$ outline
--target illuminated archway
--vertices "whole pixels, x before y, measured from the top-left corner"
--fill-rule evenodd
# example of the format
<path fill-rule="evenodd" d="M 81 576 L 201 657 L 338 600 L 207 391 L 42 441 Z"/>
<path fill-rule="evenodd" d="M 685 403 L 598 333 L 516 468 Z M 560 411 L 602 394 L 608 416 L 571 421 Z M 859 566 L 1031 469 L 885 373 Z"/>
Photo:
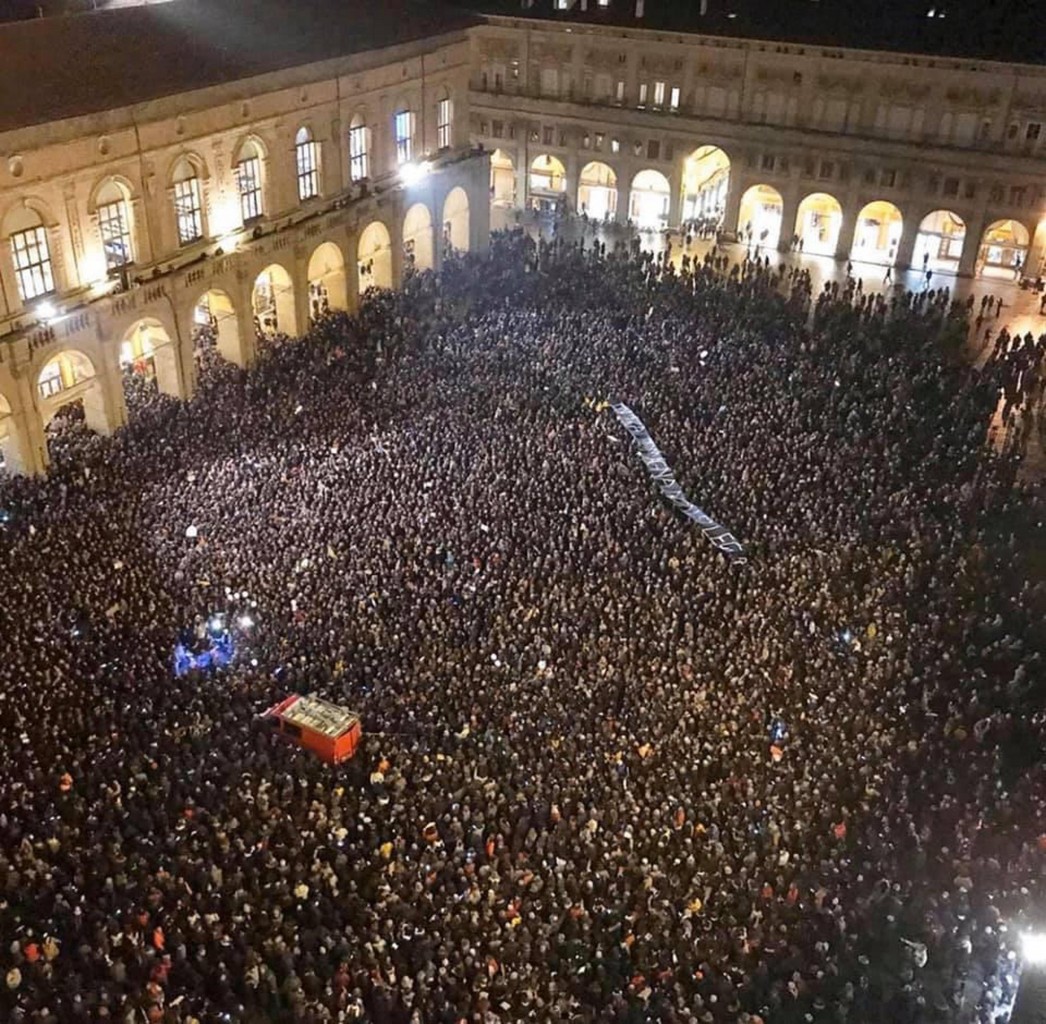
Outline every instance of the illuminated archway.
<path fill-rule="evenodd" d="M 982 235 L 979 255 L 980 273 L 986 276 L 1003 277 L 1013 277 L 1023 270 L 1027 257 L 1030 238 L 1028 230 L 1020 222 L 1010 219 L 995 221 L 987 227 Z"/>
<path fill-rule="evenodd" d="M 194 353 L 198 361 L 205 361 L 210 351 L 215 351 L 225 359 L 241 366 L 245 360 L 241 352 L 241 339 L 239 319 L 232 301 L 226 292 L 216 289 L 211 289 L 200 297 L 194 308 Z"/>
<path fill-rule="evenodd" d="M 515 166 L 513 160 L 499 148 L 492 153 L 490 166 L 491 170 L 490 186 L 492 205 L 510 208 L 516 205 L 515 194 Z"/>
<path fill-rule="evenodd" d="M 706 145 L 695 150 L 684 160 L 682 180 L 682 221 L 701 220 L 714 220 L 718 225 L 722 220 L 730 178 L 730 160 L 726 153 L 716 146 Z"/>
<path fill-rule="evenodd" d="M 631 185 L 629 212 L 630 219 L 642 229 L 660 230 L 667 227 L 671 195 L 671 190 L 668 180 L 661 172 L 651 169 L 646 169 L 636 174 Z"/>
<path fill-rule="evenodd" d="M 470 210 L 468 196 L 464 189 L 458 185 L 448 193 L 443 206 L 443 237 L 444 251 L 450 249 L 466 253 L 470 248 Z"/>
<path fill-rule="evenodd" d="M 160 392 L 179 398 L 182 393 L 177 363 L 178 359 L 177 349 L 164 325 L 155 319 L 142 319 L 133 324 L 126 332 L 120 346 L 119 362 L 123 371 L 153 381 Z"/>
<path fill-rule="evenodd" d="M 806 197 L 799 205 L 796 218 L 795 233 L 799 237 L 801 252 L 809 254 L 835 256 L 842 220 L 842 209 L 838 201 L 831 195 L 824 193 L 815 193 Z"/>
<path fill-rule="evenodd" d="M 418 271 L 431 270 L 434 265 L 433 232 L 431 215 L 426 204 L 419 202 L 412 205 L 405 215 L 402 229 L 405 266 Z"/>
<path fill-rule="evenodd" d="M 764 184 L 751 186 L 744 194 L 741 199 L 737 229 L 739 239 L 746 239 L 750 236 L 751 240 L 762 246 L 776 247 L 779 242 L 782 226 L 783 198 L 777 189 Z"/>
<path fill-rule="evenodd" d="M 857 214 L 851 258 L 855 260 L 878 263 L 891 266 L 895 263 L 898 247 L 903 229 L 903 217 L 900 211 L 894 204 L 887 201 L 878 200 L 869 203 Z"/>
<path fill-rule="evenodd" d="M 582 170 L 579 177 L 578 206 L 579 211 L 598 221 L 614 218 L 617 207 L 617 176 L 611 167 L 602 162 L 594 161 L 586 165 Z"/>
<path fill-rule="evenodd" d="M 966 234 L 966 225 L 958 215 L 948 210 L 936 210 L 924 217 L 920 223 L 912 258 L 912 268 L 917 269 L 930 269 L 957 272 Z"/>
<path fill-rule="evenodd" d="M 0 394 L 0 470 L 8 472 L 16 472 L 21 469 L 16 434 L 16 427 L 11 405 L 3 394 Z"/>
<path fill-rule="evenodd" d="M 548 154 L 541 154 L 535 158 L 531 165 L 530 174 L 530 191 L 537 196 L 549 197 L 562 195 L 566 189 L 565 168 L 561 161 L 557 158 Z"/>
<path fill-rule="evenodd" d="M 293 284 L 289 274 L 280 264 L 271 264 L 262 271 L 255 280 L 252 296 L 252 307 L 256 329 L 260 334 L 271 337 L 281 334 L 293 337 L 298 334 Z"/>
<path fill-rule="evenodd" d="M 333 242 L 327 241 L 318 245 L 310 257 L 307 271 L 310 305 L 310 315 L 316 317 L 329 309 L 344 310 L 348 309 L 347 296 L 347 288 L 344 258 L 340 248 Z"/>
<path fill-rule="evenodd" d="M 49 424 L 58 412 L 64 407 L 76 404 L 82 405 L 86 426 L 99 434 L 108 435 L 116 425 L 108 407 L 101 381 L 90 358 L 80 350 L 66 349 L 57 352 L 50 356 L 42 366 L 37 376 L 37 386 L 41 416 L 45 425 Z"/>
<path fill-rule="evenodd" d="M 390 289 L 393 283 L 391 239 L 387 228 L 381 221 L 373 221 L 365 228 L 360 237 L 357 249 L 359 284 L 359 291 L 361 295 L 370 287 Z"/>

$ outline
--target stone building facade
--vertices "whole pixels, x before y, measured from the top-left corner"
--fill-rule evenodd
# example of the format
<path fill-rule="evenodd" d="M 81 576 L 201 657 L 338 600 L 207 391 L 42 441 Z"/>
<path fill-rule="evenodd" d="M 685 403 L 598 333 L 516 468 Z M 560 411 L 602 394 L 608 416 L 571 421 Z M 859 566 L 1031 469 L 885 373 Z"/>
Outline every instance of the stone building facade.
<path fill-rule="evenodd" d="M 488 157 L 471 149 L 468 131 L 469 44 L 466 25 L 230 81 L 38 123 L 12 124 L 15 113 L 0 114 L 0 438 L 8 471 L 37 473 L 48 466 L 46 424 L 64 405 L 82 403 L 88 426 L 108 434 L 126 422 L 123 377 L 135 368 L 149 372 L 163 392 L 186 399 L 196 388 L 193 337 L 200 323 L 216 325 L 220 354 L 242 366 L 254 357 L 258 331 L 296 335 L 321 306 L 352 309 L 367 286 L 395 287 L 408 266 L 437 267 L 447 249 L 483 250 L 489 236 Z M 0 27 L 0 41 L 6 35 L 49 31 L 42 22 Z M 136 13 L 122 10 L 82 19 L 121 18 Z"/>
<path fill-rule="evenodd" d="M 801 237 L 805 251 L 869 262 L 1008 278 L 1041 272 L 1046 240 L 1046 68 L 978 60 L 856 50 L 594 23 L 579 12 L 607 5 L 569 2 L 559 19 L 491 15 L 472 34 L 471 112 L 473 137 L 493 151 L 491 188 L 495 206 L 532 206 L 560 202 L 581 212 L 658 228 L 712 216 L 728 236 L 752 237 L 783 249 Z"/>

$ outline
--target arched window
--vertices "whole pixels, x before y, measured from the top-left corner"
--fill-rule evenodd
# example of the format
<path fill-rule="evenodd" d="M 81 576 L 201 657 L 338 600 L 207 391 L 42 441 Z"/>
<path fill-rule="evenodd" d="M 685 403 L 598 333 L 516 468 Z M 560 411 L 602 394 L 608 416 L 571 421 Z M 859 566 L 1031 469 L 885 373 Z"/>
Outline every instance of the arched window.
<path fill-rule="evenodd" d="M 126 191 L 117 181 L 110 179 L 98 192 L 96 202 L 96 211 L 106 264 L 106 269 L 112 272 L 133 263 L 132 241 Z"/>
<path fill-rule="evenodd" d="M 397 111 L 394 117 L 394 134 L 396 149 L 396 162 L 401 165 L 412 161 L 414 156 L 414 112 L 408 109 Z"/>
<path fill-rule="evenodd" d="M 453 115 L 452 102 L 445 90 L 443 94 L 437 101 L 437 149 L 451 148 L 452 144 L 452 121 Z"/>
<path fill-rule="evenodd" d="M 296 138 L 296 164 L 299 201 L 305 201 L 319 195 L 319 172 L 318 145 L 314 140 L 310 131 L 307 127 L 302 127 L 298 132 Z"/>
<path fill-rule="evenodd" d="M 349 131 L 350 180 L 354 182 L 369 178 L 369 130 L 363 117 L 358 114 L 352 120 Z"/>
<path fill-rule="evenodd" d="M 193 163 L 184 156 L 176 166 L 172 175 L 174 201 L 179 245 L 187 245 L 203 237 L 203 225 L 200 181 Z"/>
<path fill-rule="evenodd" d="M 19 295 L 24 303 L 55 291 L 55 284 L 46 226 L 41 215 L 33 208 L 26 206 L 9 214 L 5 228 L 8 234 Z"/>
<path fill-rule="evenodd" d="M 261 164 L 261 154 L 256 142 L 248 140 L 241 148 L 235 168 L 237 187 L 240 199 L 241 217 L 245 225 L 263 216 Z"/>

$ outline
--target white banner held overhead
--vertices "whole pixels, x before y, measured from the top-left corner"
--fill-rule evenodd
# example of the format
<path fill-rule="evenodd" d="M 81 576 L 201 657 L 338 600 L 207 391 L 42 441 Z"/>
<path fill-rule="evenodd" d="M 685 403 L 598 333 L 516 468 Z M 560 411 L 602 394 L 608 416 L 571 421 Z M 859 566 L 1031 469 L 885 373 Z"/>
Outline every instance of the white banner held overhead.
<path fill-rule="evenodd" d="M 727 529 L 714 521 L 688 499 L 680 486 L 676 481 L 670 468 L 643 423 L 629 407 L 622 403 L 611 403 L 611 407 L 621 424 L 637 443 L 639 455 L 665 498 L 696 524 L 715 547 L 721 551 L 732 565 L 747 565 L 747 559 L 742 546 Z"/>

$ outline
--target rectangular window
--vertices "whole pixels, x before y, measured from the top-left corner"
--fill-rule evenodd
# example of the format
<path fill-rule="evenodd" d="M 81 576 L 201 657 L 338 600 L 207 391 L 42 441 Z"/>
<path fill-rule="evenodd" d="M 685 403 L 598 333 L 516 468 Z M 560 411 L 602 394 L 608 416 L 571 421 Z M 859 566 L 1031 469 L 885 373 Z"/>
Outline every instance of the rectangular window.
<path fill-rule="evenodd" d="M 98 207 L 98 221 L 107 270 L 115 270 L 132 263 L 129 225 L 125 214 L 124 201 L 117 201 Z"/>
<path fill-rule="evenodd" d="M 1025 204 L 1026 190 L 1024 186 L 1011 186 L 1009 192 L 1009 201 L 1011 206 L 1022 206 Z"/>
<path fill-rule="evenodd" d="M 670 94 L 670 98 L 669 107 L 672 112 L 679 110 L 681 93 L 679 87 L 672 87 Z"/>
<path fill-rule="evenodd" d="M 620 152 L 620 141 L 616 138 L 611 139 L 611 152 L 616 154 Z"/>
<path fill-rule="evenodd" d="M 54 291 L 54 282 L 46 230 L 45 226 L 38 226 L 11 235 L 10 239 L 13 259 L 19 293 L 23 302 L 31 300 Z"/>
<path fill-rule="evenodd" d="M 176 183 L 174 187 L 174 199 L 179 243 L 183 245 L 193 242 L 202 237 L 202 212 L 199 182 L 196 176 Z"/>
<path fill-rule="evenodd" d="M 496 138 L 500 138 L 504 137 L 504 123 L 499 120 L 492 120 L 492 135 Z"/>
<path fill-rule="evenodd" d="M 408 110 L 396 113 L 394 121 L 394 127 L 397 163 L 402 165 L 411 161 L 414 155 L 413 146 L 414 113 Z"/>
<path fill-rule="evenodd" d="M 315 197 L 319 194 L 318 181 L 317 143 L 311 140 L 299 143 L 296 147 L 296 155 L 298 190 L 299 200 L 304 201 Z"/>
<path fill-rule="evenodd" d="M 239 191 L 242 220 L 245 224 L 262 216 L 262 204 L 260 172 L 260 160 L 256 157 L 251 157 L 240 162 L 236 168 L 236 174 L 237 186 Z"/>
<path fill-rule="evenodd" d="M 450 147 L 452 142 L 451 101 L 448 97 L 440 100 L 437 105 L 437 145 L 439 149 L 445 149 Z"/>
<path fill-rule="evenodd" d="M 763 170 L 769 171 L 773 171 L 775 166 L 775 158 L 773 154 L 763 154 L 761 160 L 761 166 Z"/>
<path fill-rule="evenodd" d="M 648 87 L 647 83 L 641 83 L 639 89 L 639 95 L 638 106 L 642 108 L 646 106 L 648 95 Z"/>
<path fill-rule="evenodd" d="M 666 89 L 666 83 L 662 81 L 656 81 L 654 85 L 654 94 L 653 103 L 656 108 L 660 108 L 664 105 Z"/>
<path fill-rule="evenodd" d="M 883 186 L 892 188 L 896 186 L 897 175 L 896 170 L 892 169 L 884 170 L 881 173 L 880 181 Z"/>
<path fill-rule="evenodd" d="M 554 97 L 558 96 L 559 90 L 559 73 L 557 68 L 542 68 L 540 72 L 540 81 L 541 95 L 549 97 Z"/>
<path fill-rule="evenodd" d="M 617 80 L 615 88 L 615 102 L 618 104 L 623 104 L 625 95 L 625 82 L 622 80 Z"/>
<path fill-rule="evenodd" d="M 591 137 L 587 132 L 582 136 L 581 143 L 582 148 L 587 149 L 591 148 Z"/>
<path fill-rule="evenodd" d="M 658 140 L 648 140 L 647 149 L 647 158 L 650 160 L 660 160 L 660 144 Z"/>
<path fill-rule="evenodd" d="M 549 146 L 553 144 L 554 134 L 554 129 L 551 127 L 544 127 L 542 130 L 542 138 L 543 144 Z"/>
<path fill-rule="evenodd" d="M 944 181 L 942 191 L 943 196 L 948 197 L 954 197 L 958 195 L 959 187 L 959 179 L 955 178 L 946 178 Z"/>
<path fill-rule="evenodd" d="M 819 172 L 819 177 L 823 180 L 831 179 L 834 175 L 834 163 L 830 161 L 821 161 Z"/>
<path fill-rule="evenodd" d="M 364 125 L 350 127 L 349 134 L 350 168 L 350 179 L 355 182 L 369 177 L 368 128 Z"/>
<path fill-rule="evenodd" d="M 1041 131 L 1041 123 L 1029 123 L 1026 128 L 1026 141 L 1034 141 L 1039 138 Z"/>
<path fill-rule="evenodd" d="M 51 362 L 45 367 L 40 376 L 38 384 L 38 389 L 42 399 L 52 397 L 63 390 L 63 382 L 61 376 L 61 366 L 56 362 Z"/>
<path fill-rule="evenodd" d="M 605 137 L 603 133 L 599 133 L 595 133 L 594 141 L 595 149 L 601 151 L 604 145 Z"/>

